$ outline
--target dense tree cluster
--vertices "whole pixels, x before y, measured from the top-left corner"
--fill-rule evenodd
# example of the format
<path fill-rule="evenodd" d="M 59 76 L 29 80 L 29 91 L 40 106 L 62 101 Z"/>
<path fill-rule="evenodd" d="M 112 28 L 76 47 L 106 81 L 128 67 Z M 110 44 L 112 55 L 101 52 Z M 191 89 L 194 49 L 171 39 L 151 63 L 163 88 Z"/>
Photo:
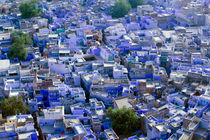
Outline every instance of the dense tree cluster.
<path fill-rule="evenodd" d="M 112 17 L 117 18 L 124 17 L 127 13 L 128 15 L 128 13 L 131 9 L 131 7 L 129 3 L 125 0 L 117 0 L 114 5 L 110 7 L 110 12 L 112 16 Z"/>
<path fill-rule="evenodd" d="M 144 5 L 145 3 L 145 1 L 143 0 L 129 0 L 129 2 L 132 8 L 135 8 L 139 5 Z"/>
<path fill-rule="evenodd" d="M 119 135 L 131 135 L 133 131 L 134 132 L 140 129 L 140 122 L 139 118 L 136 114 L 135 112 L 134 112 L 130 109 L 128 109 L 124 107 L 124 108 L 116 110 L 114 110 L 111 108 L 108 109 L 107 112 L 108 117 L 110 117 L 112 121 L 112 125 L 115 132 Z"/>
<path fill-rule="evenodd" d="M 139 5 L 141 5 L 145 4 L 144 0 L 117 0 L 114 5 L 110 7 L 110 12 L 112 16 L 112 17 L 117 18 L 123 17 L 130 12 L 131 8 L 135 8 Z"/>
<path fill-rule="evenodd" d="M 35 17 L 39 16 L 41 9 L 39 8 L 37 8 L 37 1 L 35 0 L 31 0 L 33 1 L 28 1 L 21 3 L 20 7 L 19 8 L 19 9 L 21 13 L 22 18 L 28 18 Z"/>
<path fill-rule="evenodd" d="M 33 43 L 32 42 L 31 38 L 30 38 L 29 34 L 25 34 L 21 32 L 15 32 L 11 34 L 12 46 L 10 47 L 8 55 L 9 59 L 14 60 L 12 59 L 18 58 L 20 60 L 25 60 L 25 59 L 27 55 L 26 45 L 29 44 Z"/>
<path fill-rule="evenodd" d="M 8 116 L 17 114 L 22 113 L 28 113 L 29 111 L 29 107 L 26 105 L 24 103 L 21 97 L 12 97 L 10 98 L 6 98 L 2 101 L 1 105 L 1 109 L 4 116 Z"/>

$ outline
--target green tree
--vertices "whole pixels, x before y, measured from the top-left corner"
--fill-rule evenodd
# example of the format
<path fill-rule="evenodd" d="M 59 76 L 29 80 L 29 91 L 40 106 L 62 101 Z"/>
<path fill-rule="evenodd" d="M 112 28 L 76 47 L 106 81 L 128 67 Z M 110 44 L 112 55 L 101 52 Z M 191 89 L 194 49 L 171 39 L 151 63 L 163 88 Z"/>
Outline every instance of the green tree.
<path fill-rule="evenodd" d="M 125 0 L 117 0 L 114 5 L 110 7 L 110 12 L 112 16 L 112 17 L 117 18 L 123 17 L 127 14 L 128 14 L 131 9 L 131 5 Z"/>
<path fill-rule="evenodd" d="M 2 101 L 1 105 L 1 109 L 4 116 L 8 116 L 17 114 L 22 113 L 28 113 L 29 111 L 29 107 L 26 105 L 24 103 L 21 97 L 12 97 L 10 98 L 6 98 Z"/>
<path fill-rule="evenodd" d="M 18 31 L 16 31 L 11 34 L 11 38 L 12 42 L 18 42 L 16 41 L 20 40 L 25 44 L 31 44 L 32 42 L 32 40 L 30 36 L 28 35 L 30 34 L 23 34 L 25 33 Z"/>
<path fill-rule="evenodd" d="M 139 5 L 144 5 L 145 3 L 145 1 L 143 0 L 129 0 L 129 2 L 132 8 L 135 8 Z"/>
<path fill-rule="evenodd" d="M 27 53 L 26 49 L 25 44 L 22 43 L 20 39 L 18 39 L 17 42 L 13 43 L 13 44 L 9 51 L 8 55 L 9 59 L 13 60 L 14 58 L 18 58 L 18 59 L 23 61 L 23 59 L 24 61 L 27 55 Z M 19 42 L 21 43 L 16 43 Z"/>
<path fill-rule="evenodd" d="M 35 0 L 31 0 L 33 1 L 28 1 L 21 3 L 20 7 L 19 8 L 19 9 L 21 13 L 22 18 L 28 18 L 35 17 L 39 16 L 39 15 L 41 11 L 41 9 L 39 8 L 37 8 L 37 1 Z"/>
<path fill-rule="evenodd" d="M 130 109 L 128 109 L 124 107 L 122 109 L 114 110 L 112 108 L 108 108 L 107 113 L 108 117 L 110 117 L 112 121 L 112 124 L 113 128 L 118 135 L 131 135 L 133 131 L 134 132 L 140 129 L 140 122 L 139 117 L 136 115 L 137 114 Z"/>
<path fill-rule="evenodd" d="M 8 55 L 8 58 L 12 60 L 15 58 L 19 58 L 18 59 L 23 61 L 23 59 L 24 61 L 27 55 L 26 45 L 29 44 L 33 43 L 32 42 L 32 41 L 29 35 L 27 34 L 25 34 L 21 32 L 15 32 L 11 34 L 11 39 L 13 44 L 12 45 L 10 48 Z"/>

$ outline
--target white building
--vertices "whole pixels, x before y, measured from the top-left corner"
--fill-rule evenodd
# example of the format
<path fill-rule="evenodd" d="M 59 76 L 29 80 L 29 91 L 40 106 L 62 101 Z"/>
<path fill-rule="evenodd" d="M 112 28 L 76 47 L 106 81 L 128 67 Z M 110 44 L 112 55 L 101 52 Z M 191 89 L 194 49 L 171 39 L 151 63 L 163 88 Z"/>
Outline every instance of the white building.
<path fill-rule="evenodd" d="M 72 67 L 70 66 L 72 65 L 68 65 L 66 64 L 62 61 L 57 60 L 52 58 L 51 58 L 49 59 L 48 60 L 48 65 L 50 69 L 51 72 L 55 72 L 59 74 L 65 74 L 71 72 Z"/>
<path fill-rule="evenodd" d="M 128 74 L 128 72 L 127 68 L 121 67 L 115 66 L 117 67 L 113 67 L 113 77 L 116 79 L 126 79 Z"/>
<path fill-rule="evenodd" d="M 107 41 L 108 40 L 111 40 L 109 39 L 115 40 L 120 38 L 121 36 L 126 34 L 126 30 L 123 24 L 122 23 L 118 23 L 120 24 L 117 24 L 113 26 L 111 26 L 105 29 L 105 33 L 109 34 L 106 36 Z"/>
<path fill-rule="evenodd" d="M 137 13 L 140 15 L 146 15 L 151 12 L 153 12 L 153 7 L 150 5 L 141 5 L 137 7 Z"/>
<path fill-rule="evenodd" d="M 10 38 L 10 33 L 0 33 L 0 41 L 7 40 L 11 39 Z"/>
<path fill-rule="evenodd" d="M 205 25 L 207 26 L 210 26 L 210 14 L 206 14 L 205 17 L 206 15 L 205 23 L 206 21 Z"/>
<path fill-rule="evenodd" d="M 62 119 L 64 115 L 64 106 L 56 106 L 55 108 L 45 109 L 43 111 L 45 120 L 46 119 L 56 119 L 54 120 Z"/>
<path fill-rule="evenodd" d="M 100 56 L 106 61 L 113 61 L 114 60 L 114 56 L 113 51 L 109 48 L 105 46 L 103 46 L 102 48 L 101 46 Z"/>
<path fill-rule="evenodd" d="M 3 59 L 5 60 L 0 60 L 0 72 L 2 70 L 9 69 L 10 65 L 10 60 L 8 59 Z M 1 38 L 0 37 L 0 39 L 1 39 Z"/>
<path fill-rule="evenodd" d="M 41 27 L 47 27 L 48 23 L 48 19 L 44 18 L 40 19 L 38 19 L 38 26 Z"/>
<path fill-rule="evenodd" d="M 70 88 L 70 92 L 72 99 L 73 97 L 75 101 L 80 102 L 85 102 L 85 93 L 83 89 L 81 88 Z"/>
<path fill-rule="evenodd" d="M 19 114 L 21 115 L 8 116 L 7 119 L 7 124 L 15 124 L 15 131 L 17 132 L 21 132 L 21 133 L 25 132 L 34 131 L 34 129 L 35 131 L 33 118 L 30 113 L 30 115 L 23 115 Z"/>

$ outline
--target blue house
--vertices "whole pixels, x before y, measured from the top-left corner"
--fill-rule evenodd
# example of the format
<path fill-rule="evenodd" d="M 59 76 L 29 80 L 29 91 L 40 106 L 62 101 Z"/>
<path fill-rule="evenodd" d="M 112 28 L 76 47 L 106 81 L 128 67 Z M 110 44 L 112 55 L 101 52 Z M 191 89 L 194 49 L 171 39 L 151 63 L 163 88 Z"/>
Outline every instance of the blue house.
<path fill-rule="evenodd" d="M 90 135 L 86 135 L 83 139 L 84 140 L 96 140 L 96 139 L 95 135 L 89 134 Z"/>
<path fill-rule="evenodd" d="M 33 41 L 34 45 L 38 46 L 41 53 L 42 51 L 43 53 L 44 48 L 49 40 L 48 35 L 49 34 L 45 34 L 38 33 L 34 34 L 33 39 Z"/>
<path fill-rule="evenodd" d="M 12 42 L 10 38 L 10 33 L 0 33 L 0 45 L 11 44 Z"/>
<path fill-rule="evenodd" d="M 30 112 L 30 113 L 37 112 L 38 111 L 38 107 L 37 100 L 36 98 L 34 99 L 32 99 L 28 101 Z"/>

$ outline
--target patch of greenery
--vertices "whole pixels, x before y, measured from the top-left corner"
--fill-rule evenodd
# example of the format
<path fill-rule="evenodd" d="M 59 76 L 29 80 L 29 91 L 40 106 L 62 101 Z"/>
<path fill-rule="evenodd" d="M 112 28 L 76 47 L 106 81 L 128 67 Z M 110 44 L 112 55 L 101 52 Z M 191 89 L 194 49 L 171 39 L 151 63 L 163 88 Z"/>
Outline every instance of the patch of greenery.
<path fill-rule="evenodd" d="M 130 12 L 131 8 L 131 7 L 130 3 L 125 0 L 117 0 L 113 6 L 111 6 L 109 10 L 112 16 L 112 17 L 116 18 L 120 18 L 123 17 Z"/>
<path fill-rule="evenodd" d="M 129 0 L 129 2 L 132 8 L 137 8 L 138 5 L 144 5 L 145 3 L 145 1 L 143 0 Z"/>
<path fill-rule="evenodd" d="M 37 8 L 37 1 L 35 0 L 31 0 L 33 1 L 28 1 L 21 3 L 21 6 L 20 4 L 19 9 L 21 13 L 22 18 L 30 18 L 39 16 L 39 15 L 41 11 L 41 9 L 39 8 Z"/>
<path fill-rule="evenodd" d="M 24 103 L 21 97 L 12 97 L 10 98 L 6 98 L 2 101 L 1 105 L 1 109 L 4 116 L 8 116 L 17 114 L 22 113 L 28 113 L 29 111 L 29 107 L 26 105 Z"/>
<path fill-rule="evenodd" d="M 112 121 L 112 126 L 115 132 L 119 135 L 131 135 L 133 131 L 134 132 L 140 129 L 141 124 L 140 121 L 139 117 L 137 116 L 135 112 L 134 112 L 130 109 L 123 107 L 122 109 L 114 110 L 112 108 L 108 108 L 107 113 L 108 117 L 110 117 Z"/>
<path fill-rule="evenodd" d="M 8 57 L 8 58 L 12 60 L 16 58 L 18 58 L 20 60 L 24 61 L 27 55 L 26 45 L 29 44 L 33 43 L 32 42 L 31 38 L 30 38 L 29 34 L 25 34 L 21 32 L 15 32 L 11 34 L 12 45 L 9 50 Z"/>

